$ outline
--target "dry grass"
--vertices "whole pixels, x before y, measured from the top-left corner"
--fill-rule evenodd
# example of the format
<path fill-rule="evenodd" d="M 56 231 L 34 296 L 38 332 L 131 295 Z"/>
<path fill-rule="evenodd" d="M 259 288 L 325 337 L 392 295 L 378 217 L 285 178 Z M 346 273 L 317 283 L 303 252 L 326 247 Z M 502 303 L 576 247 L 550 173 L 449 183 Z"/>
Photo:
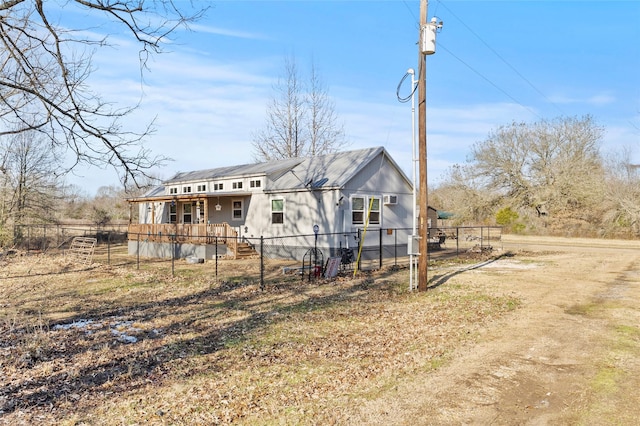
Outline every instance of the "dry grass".
<path fill-rule="evenodd" d="M 479 329 L 517 307 L 518 301 L 510 297 L 484 294 L 474 289 L 455 285 L 455 277 L 427 293 L 409 293 L 407 270 L 387 270 L 310 283 L 286 276 L 274 276 L 264 290 L 260 290 L 254 271 L 256 262 L 222 261 L 217 280 L 211 263 L 191 265 L 177 260 L 173 277 L 169 262 L 145 262 L 140 271 L 120 252 L 112 253 L 112 265 L 106 265 L 105 253 L 98 254 L 90 268 L 81 268 L 66 262 L 64 257 L 43 255 L 5 259 L 0 278 L 0 422 L 6 424 L 224 424 L 346 424 L 357 404 L 372 399 L 415 373 L 429 371 L 443 365 L 460 345 L 474 339 Z"/>

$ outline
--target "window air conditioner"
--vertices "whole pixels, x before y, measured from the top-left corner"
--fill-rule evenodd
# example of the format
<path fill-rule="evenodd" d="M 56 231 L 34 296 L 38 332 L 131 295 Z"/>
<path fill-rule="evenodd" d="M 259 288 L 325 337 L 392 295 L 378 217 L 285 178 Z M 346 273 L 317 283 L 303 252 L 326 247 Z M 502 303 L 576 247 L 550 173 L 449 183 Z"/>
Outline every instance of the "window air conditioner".
<path fill-rule="evenodd" d="M 397 203 L 397 195 L 384 195 L 383 199 L 383 203 L 386 205 L 396 205 Z"/>

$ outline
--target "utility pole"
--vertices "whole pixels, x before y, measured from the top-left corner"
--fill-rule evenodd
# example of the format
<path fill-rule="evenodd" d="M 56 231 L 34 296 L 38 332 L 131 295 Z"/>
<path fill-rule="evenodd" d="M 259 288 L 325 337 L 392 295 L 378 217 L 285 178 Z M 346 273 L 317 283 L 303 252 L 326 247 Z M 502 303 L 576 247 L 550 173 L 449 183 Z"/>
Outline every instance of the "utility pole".
<path fill-rule="evenodd" d="M 428 241 L 429 237 L 428 204 L 427 153 L 426 102 L 426 55 L 435 54 L 435 39 L 436 31 L 442 27 L 442 22 L 438 23 L 435 17 L 427 24 L 428 0 L 420 0 L 420 34 L 418 62 L 418 122 L 419 136 L 418 140 L 419 148 L 419 221 L 418 228 L 419 248 L 418 271 L 418 291 L 426 291 L 428 282 Z"/>
<path fill-rule="evenodd" d="M 418 151 L 419 165 L 419 213 L 418 230 L 419 246 L 418 273 L 418 291 L 427 291 L 428 273 L 427 275 L 428 255 L 428 208 L 427 171 L 427 151 L 426 128 L 426 56 L 422 49 L 424 33 L 423 29 L 426 25 L 426 21 L 428 5 L 428 0 L 420 0 L 420 18 L 419 16 L 420 30 L 418 61 L 418 142 L 419 147 Z"/>

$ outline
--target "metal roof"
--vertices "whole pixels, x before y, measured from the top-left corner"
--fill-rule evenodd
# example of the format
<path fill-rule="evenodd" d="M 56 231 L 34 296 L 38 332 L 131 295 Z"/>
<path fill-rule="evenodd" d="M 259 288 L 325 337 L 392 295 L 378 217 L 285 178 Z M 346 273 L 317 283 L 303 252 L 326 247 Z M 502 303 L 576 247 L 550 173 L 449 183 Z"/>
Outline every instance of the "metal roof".
<path fill-rule="evenodd" d="M 388 154 L 383 147 L 374 147 L 357 150 L 340 152 L 307 158 L 296 158 L 249 164 L 216 168 L 204 170 L 178 173 L 169 180 L 164 181 L 162 185 L 152 189 L 140 198 L 159 197 L 164 195 L 164 187 L 171 185 L 221 179 L 229 179 L 253 176 L 266 176 L 263 188 L 265 192 L 331 189 L 341 189 L 366 166 L 381 155 L 385 156 L 388 162 L 392 164 L 410 186 L 410 181 L 401 169 Z M 229 195 L 227 192 L 223 193 L 216 192 L 198 195 Z"/>
<path fill-rule="evenodd" d="M 382 153 L 386 153 L 383 147 L 376 147 L 342 152 L 306 158 L 293 167 L 279 178 L 271 181 L 265 187 L 265 192 L 307 189 L 321 189 L 342 188 L 363 168 Z"/>
<path fill-rule="evenodd" d="M 302 161 L 302 159 L 294 158 L 293 159 L 277 160 L 268 162 L 222 167 L 197 171 L 179 172 L 171 178 L 163 182 L 164 186 L 188 182 L 222 179 L 237 178 L 252 176 L 258 176 L 274 174 L 284 170 L 285 171 L 293 167 Z"/>
<path fill-rule="evenodd" d="M 142 197 L 150 197 L 159 196 L 164 194 L 165 188 L 163 185 L 161 185 L 152 188 L 142 195 Z"/>

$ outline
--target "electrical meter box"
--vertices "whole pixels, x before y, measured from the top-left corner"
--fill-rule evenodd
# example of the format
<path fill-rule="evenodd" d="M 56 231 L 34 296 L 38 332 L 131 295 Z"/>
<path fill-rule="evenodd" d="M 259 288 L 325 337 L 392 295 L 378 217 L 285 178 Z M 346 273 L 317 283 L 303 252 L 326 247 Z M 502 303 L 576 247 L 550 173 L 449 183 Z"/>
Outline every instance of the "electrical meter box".
<path fill-rule="evenodd" d="M 409 235 L 408 238 L 408 245 L 407 249 L 408 255 L 419 255 L 419 236 L 415 235 Z"/>

